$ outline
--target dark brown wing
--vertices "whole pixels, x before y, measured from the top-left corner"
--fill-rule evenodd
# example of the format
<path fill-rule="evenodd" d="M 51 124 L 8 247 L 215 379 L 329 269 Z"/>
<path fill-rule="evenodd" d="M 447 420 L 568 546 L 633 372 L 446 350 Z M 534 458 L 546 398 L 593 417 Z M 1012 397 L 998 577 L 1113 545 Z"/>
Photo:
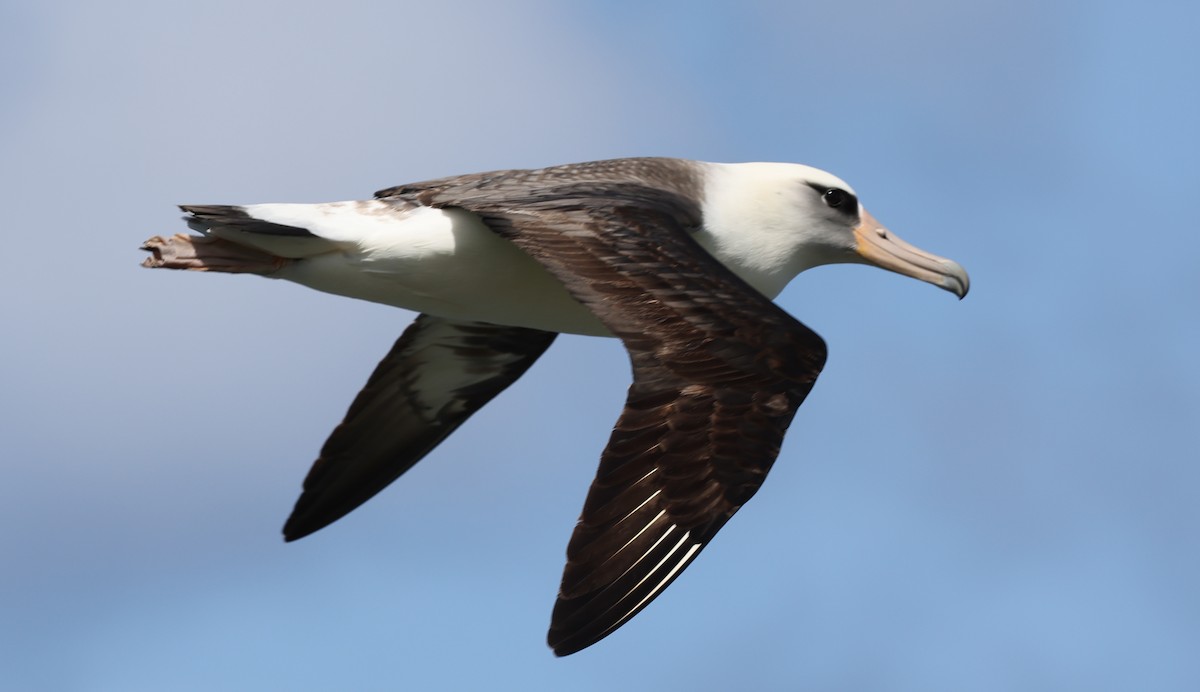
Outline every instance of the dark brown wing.
<path fill-rule="evenodd" d="M 461 207 L 479 214 L 492 229 L 514 242 L 550 270 L 624 342 L 631 356 L 634 378 L 625 407 L 610 438 L 567 551 L 568 558 L 548 637 L 556 655 L 572 654 L 608 635 L 654 599 L 693 559 L 730 517 L 756 492 L 777 455 L 787 426 L 817 377 L 827 353 L 822 340 L 712 258 L 685 231 L 700 225 L 697 173 L 678 161 L 626 160 L 619 175 L 583 166 L 474 178 L 457 187 L 443 183 L 429 190 L 413 186 L 392 189 L 394 196 L 431 205 Z"/>
<path fill-rule="evenodd" d="M 378 366 L 351 405 L 343 422 L 330 435 L 304 482 L 304 490 L 284 528 L 285 540 L 294 541 L 318 530 L 347 514 L 403 474 L 490 400 L 519 378 L 555 339 L 555 333 L 531 329 L 451 320 L 422 314 L 406 330 Z"/>

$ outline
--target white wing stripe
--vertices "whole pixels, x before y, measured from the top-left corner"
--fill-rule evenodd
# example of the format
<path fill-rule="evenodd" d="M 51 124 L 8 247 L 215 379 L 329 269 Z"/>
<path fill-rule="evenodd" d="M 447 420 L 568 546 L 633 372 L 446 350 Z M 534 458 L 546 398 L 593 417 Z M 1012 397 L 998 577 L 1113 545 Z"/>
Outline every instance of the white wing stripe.
<path fill-rule="evenodd" d="M 699 542 L 692 545 L 682 557 L 675 563 L 667 574 L 636 604 L 604 631 L 601 638 L 621 626 L 660 592 L 683 567 L 687 565 L 694 554 L 703 546 Z M 661 568 L 690 536 L 689 530 L 679 540 L 651 571 L 630 590 L 630 594 L 638 589 L 647 579 Z M 656 546 L 677 526 L 672 526 L 655 545 Z"/>
<path fill-rule="evenodd" d="M 699 544 L 695 544 L 685 555 L 682 561 L 677 562 L 663 579 L 635 606 L 622 618 L 622 622 L 661 590 L 674 574 L 686 563 L 686 559 L 699 548 Z M 635 590 L 661 568 L 690 536 L 690 531 L 684 533 L 680 539 L 675 545 L 635 587 L 631 592 Z"/>

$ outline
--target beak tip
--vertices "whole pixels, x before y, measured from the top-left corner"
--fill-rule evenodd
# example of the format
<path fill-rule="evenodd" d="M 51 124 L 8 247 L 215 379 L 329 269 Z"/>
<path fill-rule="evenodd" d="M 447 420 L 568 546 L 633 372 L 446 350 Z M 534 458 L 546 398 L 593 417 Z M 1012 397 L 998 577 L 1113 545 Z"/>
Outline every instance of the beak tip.
<path fill-rule="evenodd" d="M 968 294 L 970 287 L 970 279 L 964 268 L 956 262 L 949 260 L 941 260 L 946 271 L 940 286 L 955 294 L 961 300 Z"/>

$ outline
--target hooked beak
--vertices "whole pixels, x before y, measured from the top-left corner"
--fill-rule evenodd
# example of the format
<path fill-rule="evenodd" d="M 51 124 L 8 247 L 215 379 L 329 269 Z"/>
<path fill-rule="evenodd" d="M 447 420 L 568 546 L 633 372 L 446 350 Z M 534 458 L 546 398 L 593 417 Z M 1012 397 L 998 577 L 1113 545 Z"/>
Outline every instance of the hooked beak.
<path fill-rule="evenodd" d="M 860 223 L 853 231 L 856 243 L 855 250 L 864 262 L 938 286 L 955 294 L 961 299 L 966 295 L 969 289 L 969 279 L 967 273 L 958 263 L 929 253 L 909 244 L 890 232 L 865 210 L 860 208 Z"/>

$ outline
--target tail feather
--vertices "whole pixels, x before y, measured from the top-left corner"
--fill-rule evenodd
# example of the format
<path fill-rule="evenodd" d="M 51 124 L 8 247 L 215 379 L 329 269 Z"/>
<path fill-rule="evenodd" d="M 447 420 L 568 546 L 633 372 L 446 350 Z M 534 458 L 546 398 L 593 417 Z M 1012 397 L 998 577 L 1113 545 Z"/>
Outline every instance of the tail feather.
<path fill-rule="evenodd" d="M 345 202 L 321 204 L 262 204 L 245 206 L 225 205 L 181 205 L 187 225 L 200 236 L 177 235 L 167 238 L 157 236 L 147 241 L 141 248 L 153 254 L 142 263 L 146 267 L 270 275 L 295 261 L 341 251 L 355 251 L 363 238 L 382 233 L 392 233 L 410 210 L 394 204 L 372 200 L 364 202 Z"/>
<path fill-rule="evenodd" d="M 265 207 L 280 206 L 304 209 L 314 208 L 321 205 L 260 205 L 254 206 L 210 205 L 181 205 L 180 208 L 188 214 L 184 219 L 190 228 L 206 237 L 217 238 L 279 258 L 302 258 L 323 254 L 336 249 L 333 243 L 300 225 L 290 225 L 288 217 L 276 221 L 264 219 L 260 210 Z"/>
<path fill-rule="evenodd" d="M 185 218 L 190 228 L 201 233 L 218 232 L 224 230 L 261 235 L 282 236 L 302 238 L 312 238 L 316 236 L 305 228 L 270 222 L 252 216 L 242 206 L 218 205 L 180 205 L 180 209 L 189 214 Z"/>
<path fill-rule="evenodd" d="M 139 248 L 152 254 L 141 263 L 143 267 L 231 273 L 272 274 L 293 261 L 253 248 L 215 237 L 177 234 L 169 238 L 158 236 L 149 239 Z"/>

